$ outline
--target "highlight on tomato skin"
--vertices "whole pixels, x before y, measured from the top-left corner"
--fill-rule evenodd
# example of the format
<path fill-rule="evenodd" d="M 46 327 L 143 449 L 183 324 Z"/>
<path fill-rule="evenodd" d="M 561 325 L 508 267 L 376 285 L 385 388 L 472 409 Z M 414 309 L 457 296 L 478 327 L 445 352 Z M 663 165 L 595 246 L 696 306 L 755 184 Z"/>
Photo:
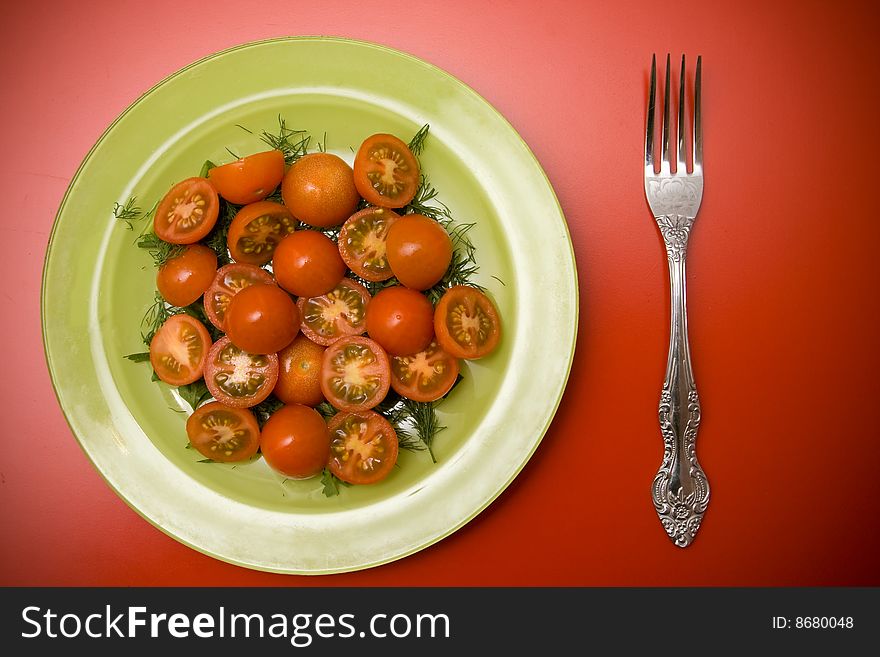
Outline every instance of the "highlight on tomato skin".
<path fill-rule="evenodd" d="M 223 462 L 234 462 L 248 460 L 256 454 L 260 441 L 260 428 L 252 412 L 246 409 L 229 407 L 219 402 L 210 402 L 199 407 L 187 420 L 186 431 L 191 445 L 204 456 L 214 461 Z"/>
<path fill-rule="evenodd" d="M 263 200 L 277 188 L 283 178 L 285 162 L 283 153 L 277 149 L 244 157 L 230 163 L 214 167 L 208 171 L 207 176 L 222 198 L 237 205 L 245 205 Z"/>

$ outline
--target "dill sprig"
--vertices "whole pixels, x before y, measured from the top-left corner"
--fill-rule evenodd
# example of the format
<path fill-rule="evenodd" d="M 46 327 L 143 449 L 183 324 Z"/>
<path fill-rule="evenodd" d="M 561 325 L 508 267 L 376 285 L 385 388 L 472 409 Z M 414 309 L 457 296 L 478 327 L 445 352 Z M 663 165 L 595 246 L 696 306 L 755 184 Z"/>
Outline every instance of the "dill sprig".
<path fill-rule="evenodd" d="M 137 247 L 148 251 L 153 259 L 155 267 L 160 267 L 170 259 L 179 256 L 185 249 L 184 245 L 171 244 L 161 239 L 151 231 L 140 236 L 136 241 Z"/>
<path fill-rule="evenodd" d="M 409 142 L 408 146 L 411 152 L 417 157 L 420 155 L 424 147 L 424 143 L 430 128 L 429 124 L 424 124 Z"/>
<path fill-rule="evenodd" d="M 201 243 L 215 251 L 218 259 L 218 267 L 231 263 L 231 259 L 228 248 L 227 239 L 229 228 L 235 216 L 242 207 L 222 200 L 220 210 L 216 224 L 211 231 L 201 242 Z"/>
<path fill-rule="evenodd" d="M 282 407 L 284 406 L 283 402 L 271 393 L 267 398 L 250 409 L 254 414 L 261 429 L 271 416 L 273 414 Z"/>
<path fill-rule="evenodd" d="M 143 217 L 143 211 L 136 203 L 137 201 L 136 196 L 131 196 L 124 204 L 114 203 L 113 213 L 114 217 L 118 220 L 124 221 L 127 226 L 128 230 L 133 230 L 133 222 Z"/>
<path fill-rule="evenodd" d="M 279 113 L 278 118 L 279 129 L 277 133 L 273 134 L 263 130 L 260 135 L 261 140 L 273 149 L 280 150 L 284 155 L 286 165 L 291 164 L 307 153 L 311 137 L 303 130 L 294 130 L 287 127 L 285 119 Z M 251 134 L 254 133 L 243 126 L 239 125 L 240 128 Z"/>
<path fill-rule="evenodd" d="M 157 290 L 154 296 L 154 300 L 145 313 L 141 321 L 141 334 L 144 344 L 149 346 L 152 339 L 155 334 L 165 321 L 174 313 L 170 312 L 171 307 Z"/>

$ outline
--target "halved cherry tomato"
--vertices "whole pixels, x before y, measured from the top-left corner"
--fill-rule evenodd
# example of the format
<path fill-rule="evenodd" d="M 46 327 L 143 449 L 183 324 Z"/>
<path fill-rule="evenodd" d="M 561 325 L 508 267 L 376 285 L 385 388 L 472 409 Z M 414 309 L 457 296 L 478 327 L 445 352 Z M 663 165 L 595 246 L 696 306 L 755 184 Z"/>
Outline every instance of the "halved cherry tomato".
<path fill-rule="evenodd" d="M 426 349 L 432 340 L 434 332 L 434 309 L 430 301 L 420 292 L 401 286 L 391 286 L 381 290 L 372 299 L 366 311 L 366 325 L 369 336 L 378 343 L 390 354 L 397 356 L 411 355 Z"/>
<path fill-rule="evenodd" d="M 329 421 L 330 443 L 330 458 L 327 465 L 331 472 L 340 479 L 351 484 L 372 484 L 386 478 L 395 466 L 399 451 L 398 438 L 391 424 L 382 416 L 370 410 L 357 412 L 339 412 Z"/>
<path fill-rule="evenodd" d="M 286 404 L 303 404 L 307 406 L 315 406 L 325 400 L 321 388 L 321 371 L 325 347 L 317 344 L 302 334 L 296 337 L 290 345 L 278 353 L 279 363 L 279 377 L 272 393 Z"/>
<path fill-rule="evenodd" d="M 501 325 L 499 315 L 492 301 L 478 289 L 467 286 L 455 286 L 446 291 L 437 304 L 434 317 L 434 327 L 438 344 L 451 355 L 458 358 L 473 359 L 481 358 L 491 352 L 498 344 L 501 333 Z"/>
<path fill-rule="evenodd" d="M 231 299 L 226 316 L 227 336 L 238 347 L 252 354 L 274 354 L 291 343 L 299 331 L 300 325 L 300 314 L 294 301 L 285 291 L 273 284 L 262 284 L 258 283 L 242 290 Z"/>
<path fill-rule="evenodd" d="M 261 452 L 270 467 L 292 479 L 306 479 L 321 473 L 328 461 L 329 451 L 329 432 L 326 422 L 318 412 L 304 405 L 293 404 L 282 407 L 273 413 L 263 427 L 260 442 Z"/>
<path fill-rule="evenodd" d="M 387 260 L 392 272 L 404 286 L 417 290 L 427 290 L 440 281 L 449 267 L 452 257 L 452 244 L 447 230 L 435 220 L 419 214 L 408 214 L 403 217 L 389 229 L 387 237 Z"/>
<path fill-rule="evenodd" d="M 352 271 L 365 280 L 376 282 L 386 280 L 393 275 L 386 254 L 386 239 L 390 228 L 401 216 L 388 208 L 368 207 L 352 215 L 344 224 L 338 236 L 338 250 L 344 262 Z"/>
<path fill-rule="evenodd" d="M 248 409 L 230 407 L 218 402 L 211 402 L 199 407 L 187 420 L 186 429 L 189 440 L 193 447 L 203 455 L 215 461 L 224 462 L 242 461 L 251 458 L 256 452 L 260 444 L 260 430 L 256 418 Z"/>
<path fill-rule="evenodd" d="M 380 345 L 368 338 L 357 336 L 350 336 L 339 339 L 325 351 L 322 366 L 321 388 L 325 398 L 338 410 L 358 411 L 373 408 L 385 398 L 390 386 L 390 366 L 388 357 Z"/>
<path fill-rule="evenodd" d="M 294 163 L 285 175 L 282 184 L 282 196 L 285 204 L 297 219 L 316 227 L 329 227 L 339 225 L 354 212 L 360 200 L 353 178 L 352 170 L 346 162 L 337 156 L 329 153 L 314 153 L 303 156 Z"/>
<path fill-rule="evenodd" d="M 300 230 L 284 238 L 276 247 L 272 267 L 278 285 L 294 295 L 302 297 L 313 297 L 325 294 L 334 289 L 343 278 L 346 268 L 335 243 L 324 234 L 313 230 Z"/>
<path fill-rule="evenodd" d="M 391 358 L 391 386 L 399 395 L 415 401 L 424 402 L 434 401 L 446 395 L 455 383 L 460 370 L 458 359 L 451 356 L 441 349 L 433 340 L 426 350 L 410 356 L 395 356 Z"/>
<path fill-rule="evenodd" d="M 174 306 L 185 307 L 195 302 L 207 289 L 213 281 L 217 271 L 217 254 L 208 247 L 198 244 L 186 246 L 182 254 L 166 261 L 159 269 L 157 275 L 157 287 L 164 299 Z"/>
<path fill-rule="evenodd" d="M 344 336 L 363 334 L 366 330 L 366 313 L 371 297 L 364 286 L 348 278 L 344 278 L 330 293 L 310 298 L 300 297 L 297 302 L 301 318 L 301 331 L 311 340 L 320 345 L 329 345 Z"/>
<path fill-rule="evenodd" d="M 243 289 L 257 283 L 268 284 L 273 284 L 274 280 L 269 272 L 256 266 L 244 263 L 231 263 L 220 268 L 217 272 L 213 281 L 204 296 L 204 306 L 207 318 L 216 327 L 222 331 L 226 332 L 226 315 L 229 304 L 232 298 Z"/>
<path fill-rule="evenodd" d="M 206 178 L 194 177 L 180 182 L 173 186 L 160 202 L 154 214 L 154 231 L 159 238 L 167 242 L 177 244 L 189 244 L 197 242 L 208 234 L 216 223 L 219 210 L 219 197 L 211 183 Z"/>
<path fill-rule="evenodd" d="M 403 207 L 412 200 L 418 187 L 420 178 L 420 169 L 418 161 L 404 142 L 391 134 L 376 134 L 366 139 L 359 148 L 354 163 L 354 182 L 360 195 L 370 203 L 381 207 L 396 208 Z"/>
<path fill-rule="evenodd" d="M 270 393 L 274 387 L 278 377 L 278 359 L 276 354 L 251 354 L 243 351 L 232 343 L 225 335 L 213 345 L 208 353 L 204 373 L 205 382 L 209 391 L 215 399 L 231 407 L 241 408 L 254 406 L 264 400 Z"/>
<path fill-rule="evenodd" d="M 244 206 L 236 215 L 230 225 L 227 235 L 227 245 L 233 260 L 261 266 L 270 261 L 278 244 L 295 230 L 296 221 L 285 206 L 271 201 L 261 201 Z"/>
<path fill-rule="evenodd" d="M 160 379 L 168 384 L 178 386 L 192 383 L 202 377 L 211 341 L 208 331 L 200 321 L 186 314 L 175 314 L 166 320 L 152 338 L 149 349 L 151 365 Z"/>
<path fill-rule="evenodd" d="M 230 163 L 212 168 L 207 173 L 208 178 L 222 197 L 233 204 L 245 205 L 262 200 L 275 190 L 283 178 L 285 162 L 283 153 L 277 149 L 247 156 Z"/>

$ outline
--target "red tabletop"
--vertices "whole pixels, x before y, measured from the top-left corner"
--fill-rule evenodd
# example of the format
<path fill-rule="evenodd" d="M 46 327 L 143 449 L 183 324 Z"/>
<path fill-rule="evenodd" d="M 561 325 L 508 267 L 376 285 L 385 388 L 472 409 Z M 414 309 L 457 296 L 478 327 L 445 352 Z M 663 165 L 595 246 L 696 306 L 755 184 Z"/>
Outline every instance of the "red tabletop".
<path fill-rule="evenodd" d="M 870 2 L 737 2 L 610 2 L 406 2 L 387 8 L 365 2 L 264 2 L 157 0 L 151 2 L 11 3 L 0 22 L 1 127 L 2 240 L 2 459 L 0 463 L 0 585 L 880 585 L 880 296 L 877 291 L 880 236 L 873 159 L 880 150 L 880 49 L 877 8 Z M 465 81 L 507 117 L 541 161 L 562 203 L 576 252 L 581 294 L 577 354 L 566 394 L 549 432 L 521 475 L 489 508 L 458 532 L 413 556 L 363 572 L 315 577 L 266 574 L 223 563 L 184 546 L 144 521 L 105 484 L 75 441 L 53 394 L 42 349 L 39 299 L 43 258 L 55 213 L 78 164 L 111 121 L 155 82 L 204 55 L 247 41 L 292 34 L 329 34 L 377 42 L 420 56 Z M 651 506 L 650 485 L 663 453 L 656 411 L 666 358 L 669 294 L 664 249 L 642 192 L 642 138 L 651 52 L 703 56 L 706 191 L 690 244 L 688 271 L 691 348 L 704 411 L 697 451 L 712 485 L 712 500 L 696 543 L 684 550 L 672 546 Z"/>

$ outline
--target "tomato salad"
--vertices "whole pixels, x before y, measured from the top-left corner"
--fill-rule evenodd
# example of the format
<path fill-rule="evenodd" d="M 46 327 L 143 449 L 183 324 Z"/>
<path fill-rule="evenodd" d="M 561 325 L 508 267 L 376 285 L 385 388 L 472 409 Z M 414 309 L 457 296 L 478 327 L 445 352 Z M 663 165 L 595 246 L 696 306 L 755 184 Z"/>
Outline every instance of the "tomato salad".
<path fill-rule="evenodd" d="M 148 352 L 126 357 L 151 363 L 155 378 L 175 387 L 193 409 L 185 426 L 189 445 L 209 462 L 234 462 L 263 457 L 271 468 L 292 480 L 324 475 L 324 494 L 338 494 L 338 484 L 375 484 L 393 472 L 400 448 L 429 449 L 439 427 L 433 408 L 460 380 L 461 359 L 479 359 L 496 349 L 501 333 L 500 317 L 492 300 L 471 279 L 477 270 L 474 248 L 466 234 L 471 225 L 453 224 L 448 208 L 436 201 L 436 191 L 422 172 L 418 158 L 429 130 L 425 125 L 408 144 L 388 133 L 369 136 L 357 151 L 353 167 L 323 149 L 308 153 L 309 138 L 289 129 L 279 117 L 280 135 L 262 134 L 271 149 L 218 166 L 206 161 L 201 175 L 175 183 L 154 208 L 151 232 L 145 226 L 137 245 L 150 251 L 158 265 L 156 301 L 141 323 Z M 151 214 L 141 212 L 133 199 L 113 211 L 128 224 Z"/>

